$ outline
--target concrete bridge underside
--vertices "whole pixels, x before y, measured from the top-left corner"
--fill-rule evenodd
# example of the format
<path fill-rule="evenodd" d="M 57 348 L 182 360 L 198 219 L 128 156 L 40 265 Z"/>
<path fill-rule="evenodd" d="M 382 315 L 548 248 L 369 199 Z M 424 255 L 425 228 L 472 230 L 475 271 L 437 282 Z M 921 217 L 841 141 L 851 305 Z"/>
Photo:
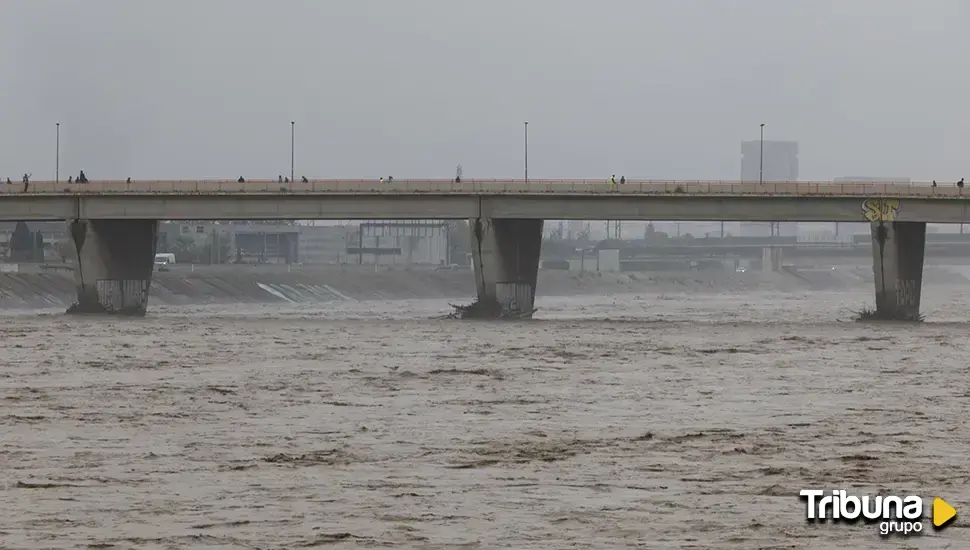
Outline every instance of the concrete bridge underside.
<path fill-rule="evenodd" d="M 126 315 L 144 315 L 147 309 L 158 228 L 156 220 L 74 220 L 68 224 L 77 255 L 76 274 L 78 301 L 68 312 Z M 497 305 L 494 316 L 531 317 L 534 308 L 543 224 L 543 219 L 495 218 L 478 217 L 470 219 L 473 265 L 478 301 Z M 871 223 L 872 250 L 875 287 L 875 317 L 888 320 L 916 320 L 920 318 L 920 302 L 926 235 L 926 222 L 880 221 Z"/>
<path fill-rule="evenodd" d="M 881 219 L 938 223 L 970 223 L 970 201 L 959 198 L 918 198 L 892 202 L 893 209 L 883 212 L 881 199 L 833 196 L 824 197 L 657 195 L 606 194 L 561 196 L 553 194 L 481 195 L 388 194 L 364 195 L 341 194 L 213 195 L 10 195 L 0 196 L 0 221 L 35 221 L 77 219 L 132 220 L 136 219 L 161 220 L 329 219 L 335 220 L 386 219 L 457 219 L 490 218 L 585 220 L 862 222 Z"/>

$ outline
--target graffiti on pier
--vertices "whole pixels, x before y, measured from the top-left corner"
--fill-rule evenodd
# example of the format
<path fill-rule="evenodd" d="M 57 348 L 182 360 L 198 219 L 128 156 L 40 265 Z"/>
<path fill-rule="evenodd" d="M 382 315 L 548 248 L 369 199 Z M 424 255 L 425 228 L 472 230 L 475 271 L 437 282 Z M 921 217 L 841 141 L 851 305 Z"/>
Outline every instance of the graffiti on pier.
<path fill-rule="evenodd" d="M 99 303 L 108 311 L 121 311 L 131 308 L 143 308 L 147 304 L 150 280 L 125 280 L 97 279 L 96 288 Z"/>
<path fill-rule="evenodd" d="M 897 307 L 918 307 L 919 295 L 918 281 L 911 279 L 902 279 L 897 282 L 896 295 L 896 301 Z"/>
<path fill-rule="evenodd" d="M 862 213 L 865 219 L 871 222 L 880 222 L 878 221 L 889 222 L 896 221 L 897 213 L 900 207 L 900 203 L 899 199 L 874 199 L 866 199 L 862 204 Z"/>

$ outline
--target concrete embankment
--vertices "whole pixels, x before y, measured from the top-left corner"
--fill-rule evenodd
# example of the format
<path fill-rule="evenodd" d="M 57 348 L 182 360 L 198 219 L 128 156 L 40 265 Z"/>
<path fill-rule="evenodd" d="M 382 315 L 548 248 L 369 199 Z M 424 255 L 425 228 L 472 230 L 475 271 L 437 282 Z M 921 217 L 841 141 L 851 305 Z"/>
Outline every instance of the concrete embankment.
<path fill-rule="evenodd" d="M 400 269 L 380 271 L 354 266 L 327 268 L 255 268 L 235 266 L 203 267 L 191 271 L 180 265 L 176 270 L 155 273 L 151 290 L 151 303 L 169 305 L 191 305 L 215 303 L 324 303 L 337 301 L 447 298 L 470 301 L 475 294 L 473 274 L 466 270 L 408 270 Z M 648 292 L 659 293 L 827 290 L 870 289 L 872 284 L 871 266 L 832 269 L 789 269 L 776 273 L 749 272 L 743 273 L 713 271 L 632 273 L 581 273 L 558 271 L 540 271 L 538 287 L 539 296 L 585 295 Z M 34 272 L 0 273 L 0 309 L 66 308 L 76 299 L 72 273 L 62 272 Z M 960 268 L 926 267 L 924 285 L 970 283 L 970 273 L 961 273 Z"/>

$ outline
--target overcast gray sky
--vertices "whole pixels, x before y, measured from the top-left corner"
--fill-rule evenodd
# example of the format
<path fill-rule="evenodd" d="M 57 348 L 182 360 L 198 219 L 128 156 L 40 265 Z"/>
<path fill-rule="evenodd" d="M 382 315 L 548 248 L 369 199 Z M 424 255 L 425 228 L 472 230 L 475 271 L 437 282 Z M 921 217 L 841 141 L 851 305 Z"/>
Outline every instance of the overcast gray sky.
<path fill-rule="evenodd" d="M 963 0 L 277 0 L 0 0 L 0 177 L 32 172 L 35 179 L 53 179 L 55 154 L 55 122 L 61 122 L 61 176 L 84 169 L 90 178 L 268 178 L 290 172 L 290 120 L 296 121 L 296 172 L 311 177 L 453 177 L 455 164 L 462 163 L 466 177 L 522 177 L 524 120 L 529 120 L 529 165 L 531 178 L 601 178 L 613 172 L 632 178 L 738 179 L 741 140 L 758 138 L 758 124 L 766 123 L 766 139 L 798 140 L 802 179 L 825 179 L 846 175 L 951 180 L 970 175 L 968 27 L 970 2 Z"/>

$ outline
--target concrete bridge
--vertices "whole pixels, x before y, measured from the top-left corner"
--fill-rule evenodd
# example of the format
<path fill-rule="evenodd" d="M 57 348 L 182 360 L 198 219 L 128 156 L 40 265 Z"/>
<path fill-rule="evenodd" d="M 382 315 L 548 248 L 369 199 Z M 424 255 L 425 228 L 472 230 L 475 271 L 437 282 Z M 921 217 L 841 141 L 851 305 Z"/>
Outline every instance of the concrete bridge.
<path fill-rule="evenodd" d="M 876 221 L 883 219 L 944 223 L 970 223 L 970 194 L 954 186 L 933 188 L 928 184 L 801 182 L 774 182 L 762 184 L 725 181 L 630 181 L 614 186 L 602 180 L 471 180 L 458 183 L 450 180 L 395 180 L 389 184 L 370 180 L 322 180 L 292 183 L 202 180 L 194 181 L 110 181 L 85 183 L 30 182 L 26 193 L 21 183 L 0 186 L 0 220 L 119 219 L 467 219 L 478 218 L 651 220 L 662 221 Z"/>
<path fill-rule="evenodd" d="M 37 182 L 0 185 L 0 220 L 67 220 L 79 256 L 76 272 L 79 299 L 73 311 L 145 314 L 153 266 L 158 220 L 201 219 L 470 219 L 473 235 L 473 258 L 479 301 L 499 304 L 503 311 L 532 311 L 544 219 L 589 219 L 679 221 L 864 221 L 871 222 L 877 311 L 884 318 L 911 319 L 918 317 L 925 241 L 926 223 L 970 223 L 970 194 L 955 186 L 934 187 L 926 183 L 868 182 L 774 182 L 629 180 L 616 185 L 604 180 L 419 180 L 381 182 L 370 180 L 316 180 L 305 182 L 210 180 L 172 181 L 99 181 L 87 183 Z"/>

